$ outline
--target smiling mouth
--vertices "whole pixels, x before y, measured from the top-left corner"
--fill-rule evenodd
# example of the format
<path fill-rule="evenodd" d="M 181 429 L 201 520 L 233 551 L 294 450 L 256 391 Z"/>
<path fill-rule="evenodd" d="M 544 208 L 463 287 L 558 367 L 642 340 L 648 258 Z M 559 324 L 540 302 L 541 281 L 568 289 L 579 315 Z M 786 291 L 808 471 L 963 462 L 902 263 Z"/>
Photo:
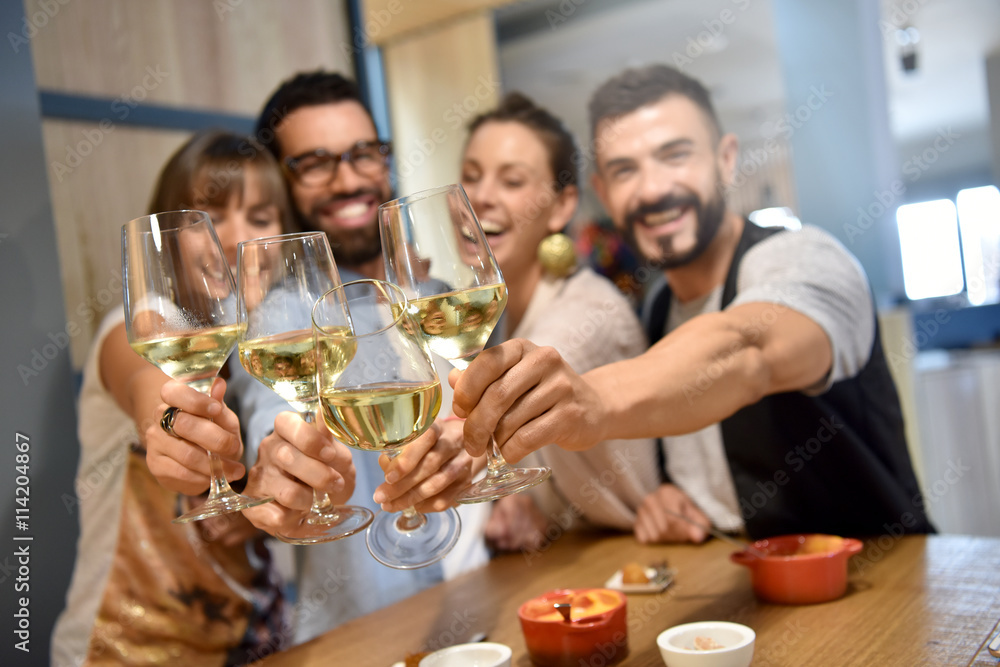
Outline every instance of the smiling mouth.
<path fill-rule="evenodd" d="M 334 215 L 338 217 L 350 218 L 362 215 L 368 211 L 370 205 L 366 202 L 354 202 L 339 208 L 335 208 L 330 212 Z"/>
<path fill-rule="evenodd" d="M 484 233 L 487 237 L 494 236 L 498 236 L 504 233 L 506 230 L 503 226 L 498 223 L 487 220 L 485 221 L 480 221 Z"/>
<path fill-rule="evenodd" d="M 688 206 L 678 206 L 666 210 L 648 214 L 642 217 L 638 222 L 643 226 L 649 228 L 655 227 L 673 222 L 682 216 L 688 210 Z"/>

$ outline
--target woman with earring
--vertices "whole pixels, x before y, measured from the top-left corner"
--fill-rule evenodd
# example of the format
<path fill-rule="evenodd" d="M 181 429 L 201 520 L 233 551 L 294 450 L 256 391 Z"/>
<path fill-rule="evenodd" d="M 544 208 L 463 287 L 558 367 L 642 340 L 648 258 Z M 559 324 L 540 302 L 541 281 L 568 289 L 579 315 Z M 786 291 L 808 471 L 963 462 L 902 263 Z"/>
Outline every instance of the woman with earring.
<path fill-rule="evenodd" d="M 563 233 L 577 208 L 579 191 L 574 138 L 559 120 L 521 94 L 511 93 L 504 98 L 497 109 L 473 119 L 463 156 L 461 180 L 490 243 L 508 288 L 508 301 L 500 328 L 503 339 L 518 337 L 555 348 L 580 372 L 642 353 L 647 346 L 642 328 L 627 299 L 607 280 L 585 267 L 576 266 L 572 241 Z M 547 465 L 553 468 L 552 482 L 496 502 L 486 529 L 487 540 L 503 551 L 539 547 L 547 526 L 557 521 L 565 529 L 565 518 L 581 518 L 594 525 L 632 531 L 641 502 L 661 484 L 655 440 L 607 441 L 586 452 L 569 452 L 555 447 L 543 448 L 523 465 Z"/>

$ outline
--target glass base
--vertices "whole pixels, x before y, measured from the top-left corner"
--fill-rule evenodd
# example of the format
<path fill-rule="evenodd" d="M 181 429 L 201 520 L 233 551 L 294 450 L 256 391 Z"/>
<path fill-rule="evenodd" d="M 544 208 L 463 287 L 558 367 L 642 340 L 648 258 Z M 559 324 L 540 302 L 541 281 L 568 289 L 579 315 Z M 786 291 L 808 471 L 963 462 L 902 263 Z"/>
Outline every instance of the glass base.
<path fill-rule="evenodd" d="M 370 525 L 374 517 L 374 513 L 364 507 L 347 505 L 335 507 L 324 513 L 310 511 L 301 519 L 297 527 L 290 534 L 275 534 L 276 538 L 289 544 L 304 545 L 322 543 L 336 540 L 356 534 Z"/>
<path fill-rule="evenodd" d="M 518 493 L 548 480 L 551 475 L 551 467 L 538 467 L 536 468 L 509 468 L 506 472 L 492 476 L 488 475 L 466 489 L 457 497 L 456 502 L 460 504 L 473 504 L 496 500 L 502 497 Z"/>
<path fill-rule="evenodd" d="M 254 498 L 236 493 L 230 490 L 210 498 L 203 504 L 174 519 L 172 523 L 186 523 L 201 520 L 220 515 L 238 512 L 248 508 L 271 502 L 274 498 Z"/>
<path fill-rule="evenodd" d="M 366 533 L 367 546 L 373 557 L 384 565 L 397 569 L 416 569 L 430 565 L 442 559 L 456 544 L 460 533 L 461 521 L 457 512 L 453 507 L 444 511 L 422 514 L 393 513 L 379 512 Z"/>

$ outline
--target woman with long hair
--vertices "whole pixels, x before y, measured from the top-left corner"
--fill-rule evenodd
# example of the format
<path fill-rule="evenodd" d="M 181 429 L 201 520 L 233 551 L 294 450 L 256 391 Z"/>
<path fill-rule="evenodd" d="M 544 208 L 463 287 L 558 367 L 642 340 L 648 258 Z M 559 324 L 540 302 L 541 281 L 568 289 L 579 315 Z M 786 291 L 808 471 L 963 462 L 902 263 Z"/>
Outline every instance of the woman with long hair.
<path fill-rule="evenodd" d="M 500 334 L 502 339 L 521 338 L 556 348 L 578 373 L 639 354 L 647 348 L 643 330 L 628 301 L 611 282 L 575 261 L 572 241 L 563 233 L 575 213 L 580 195 L 577 162 L 580 156 L 572 135 L 560 120 L 520 93 L 509 93 L 496 109 L 473 119 L 463 155 L 461 179 L 507 283 L 508 301 Z M 581 518 L 592 525 L 633 531 L 639 506 L 659 485 L 656 443 L 650 439 L 638 441 L 608 441 L 585 452 L 570 452 L 554 447 L 544 448 L 524 461 L 524 465 L 548 465 L 554 470 L 551 482 L 497 501 L 485 535 L 496 547 L 507 550 L 537 547 L 543 540 L 547 524 Z"/>
<path fill-rule="evenodd" d="M 171 520 L 200 502 L 209 474 L 205 447 L 227 447 L 237 460 L 242 447 L 240 422 L 228 402 L 238 403 L 243 410 L 281 400 L 241 370 L 234 354 L 221 374 L 229 379 L 217 378 L 209 398 L 175 382 L 128 347 L 123 310 L 115 309 L 103 320 L 86 363 L 79 401 L 81 458 L 77 481 L 81 533 L 67 605 L 59 619 L 52 640 L 53 664 L 140 664 L 237 665 L 250 663 L 284 646 L 288 634 L 289 617 L 262 533 L 238 513 L 181 525 Z M 233 272 L 239 241 L 293 231 L 283 178 L 274 158 L 250 139 L 222 131 L 204 131 L 193 136 L 168 161 L 159 175 L 149 213 L 194 208 L 208 213 Z M 196 471 L 204 464 L 205 484 L 191 471 L 190 494 L 162 487 L 149 469 L 156 465 L 170 465 L 172 460 L 154 457 L 157 442 L 166 439 L 191 455 Z M 159 427 L 165 406 L 160 394 L 169 383 L 175 393 L 186 389 L 197 394 L 207 418 L 197 418 L 197 411 L 177 416 L 172 434 Z M 245 467 L 234 461 L 226 461 L 224 471 L 231 481 L 243 477 Z M 349 452 L 344 475 L 351 478 Z"/>

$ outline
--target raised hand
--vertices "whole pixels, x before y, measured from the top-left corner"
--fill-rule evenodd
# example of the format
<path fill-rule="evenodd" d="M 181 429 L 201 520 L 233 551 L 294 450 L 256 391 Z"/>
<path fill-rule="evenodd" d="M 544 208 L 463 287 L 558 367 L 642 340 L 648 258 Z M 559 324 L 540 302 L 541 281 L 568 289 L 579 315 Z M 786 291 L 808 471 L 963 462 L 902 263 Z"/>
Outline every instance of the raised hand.
<path fill-rule="evenodd" d="M 378 460 L 386 475 L 386 482 L 377 487 L 373 497 L 386 511 L 395 512 L 414 505 L 418 511 L 427 512 L 442 511 L 453 505 L 456 497 L 471 482 L 473 475 L 486 464 L 482 457 L 477 461 L 464 450 L 463 426 L 460 420 L 439 420 L 427 431 L 405 448 L 393 460 L 383 454 Z"/>
<path fill-rule="evenodd" d="M 349 449 L 335 440 L 322 423 L 307 423 L 298 415 L 292 412 L 282 412 L 275 418 L 275 430 L 261 442 L 257 461 L 250 470 L 246 492 L 258 496 L 275 498 L 274 502 L 245 510 L 244 515 L 257 527 L 273 535 L 280 534 L 285 537 L 306 537 L 310 529 L 300 521 L 313 502 L 313 489 L 327 493 L 333 505 L 339 504 L 349 499 L 354 490 L 356 472 Z"/>
<path fill-rule="evenodd" d="M 451 371 L 448 379 L 454 388 L 453 409 L 457 415 L 467 417 L 464 432 L 467 450 L 474 456 L 483 454 L 492 433 L 508 462 L 516 462 L 533 451 L 552 443 L 568 450 L 584 450 L 607 438 L 602 434 L 604 405 L 589 383 L 574 371 L 552 347 L 540 347 L 524 339 L 514 339 L 486 350 L 463 372 Z"/>
<path fill-rule="evenodd" d="M 147 453 L 146 458 L 149 469 L 164 487 L 191 496 L 199 495 L 210 487 L 210 467 L 206 450 L 217 453 L 222 460 L 224 475 L 230 479 L 239 479 L 245 473 L 245 467 L 239 460 L 243 451 L 238 418 L 223 402 L 226 385 L 224 380 L 215 378 L 210 394 L 205 394 L 178 380 L 171 380 L 162 385 L 160 396 L 164 403 L 159 405 L 144 433 Z M 160 419 L 167 407 L 180 408 L 173 421 L 173 435 L 161 428 Z"/>

